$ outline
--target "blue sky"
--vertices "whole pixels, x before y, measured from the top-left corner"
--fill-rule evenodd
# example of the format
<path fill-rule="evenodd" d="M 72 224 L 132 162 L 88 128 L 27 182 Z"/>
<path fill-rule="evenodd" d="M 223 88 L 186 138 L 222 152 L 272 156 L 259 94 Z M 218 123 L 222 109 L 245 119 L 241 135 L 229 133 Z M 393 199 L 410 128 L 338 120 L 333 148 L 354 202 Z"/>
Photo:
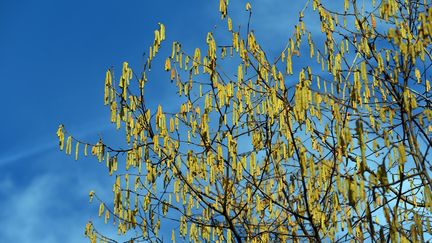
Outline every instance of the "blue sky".
<path fill-rule="evenodd" d="M 70 132 L 84 139 L 92 140 L 100 134 L 104 136 L 110 134 L 107 111 L 103 106 L 103 80 L 106 69 L 111 66 L 120 67 L 123 61 L 128 61 L 136 68 L 144 62 L 142 56 L 153 39 L 153 31 L 159 21 L 166 24 L 171 39 L 175 36 L 195 46 L 195 37 L 200 32 L 205 39 L 206 29 L 210 29 L 209 13 L 215 6 L 194 1 L 188 6 L 169 1 L 95 1 L 0 1 L 0 78 L 2 85 L 0 100 L 3 105 L 0 132 L 0 208 L 0 242 L 86 242 L 83 233 L 85 223 L 97 216 L 97 205 L 88 204 L 88 191 L 94 189 L 107 199 L 111 199 L 110 190 L 112 183 L 104 168 L 93 159 L 82 159 L 77 162 L 58 151 L 55 132 L 60 122 L 64 123 Z M 158 92 L 159 97 L 163 97 L 163 92 Z M 175 8 L 169 7 L 176 4 Z"/>
<path fill-rule="evenodd" d="M 170 49 L 172 40 L 180 40 L 184 48 L 190 50 L 205 43 L 206 33 L 221 24 L 218 13 L 218 1 L 137 1 L 46 1 L 13 1 L 1 0 L 0 5 L 0 71 L 2 115 L 0 122 L 0 236 L 0 242 L 86 242 L 83 231 L 86 221 L 97 218 L 97 205 L 88 204 L 88 191 L 95 190 L 105 199 L 110 200 L 112 180 L 108 175 L 104 166 L 89 158 L 75 161 L 58 150 L 55 132 L 61 122 L 71 133 L 84 140 L 95 141 L 99 136 L 117 138 L 109 121 L 108 110 L 103 107 L 103 80 L 106 69 L 112 66 L 119 71 L 123 61 L 128 61 L 137 71 L 144 61 L 143 54 L 151 43 L 158 22 L 164 23 L 167 30 L 166 50 Z M 279 1 L 261 1 L 253 20 L 260 21 L 260 25 L 254 25 L 257 37 L 269 44 L 270 51 L 278 51 L 277 47 L 283 47 L 292 26 L 295 8 Z M 150 103 L 168 101 L 171 94 L 167 92 L 168 78 L 162 72 L 154 71 L 154 77 L 147 90 Z M 233 15 L 240 20 L 246 16 L 239 7 L 231 10 L 239 12 Z"/>
<path fill-rule="evenodd" d="M 103 106 L 103 91 L 105 72 L 110 67 L 120 71 L 123 62 L 127 60 L 134 70 L 139 70 L 145 59 L 143 55 L 153 40 L 153 31 L 158 28 L 158 22 L 165 23 L 167 38 L 154 62 L 150 81 L 146 88 L 148 101 L 153 108 L 158 103 L 174 105 L 172 86 L 162 66 L 166 56 L 170 54 L 172 41 L 181 41 L 183 49 L 192 51 L 195 47 L 204 45 L 207 32 L 214 30 L 214 26 L 225 25 L 220 19 L 217 0 L 206 1 L 198 0 L 180 1 L 168 0 L 150 1 L 140 0 L 120 1 L 104 0 L 84 1 L 24 0 L 20 1 L 0 0 L 0 71 L 2 115 L 0 121 L 0 209 L 0 242 L 87 242 L 83 234 L 87 220 L 95 220 L 101 232 L 115 235 L 115 227 L 111 225 L 104 226 L 97 218 L 98 204 L 89 204 L 88 191 L 95 190 L 100 197 L 108 201 L 112 200 L 111 190 L 114 178 L 109 177 L 105 166 L 92 158 L 81 158 L 78 162 L 58 150 L 56 132 L 59 123 L 64 124 L 69 132 L 83 140 L 93 142 L 100 136 L 114 144 L 121 136 L 109 122 L 109 109 Z M 302 1 L 270 0 L 251 1 L 254 14 L 252 25 L 256 36 L 270 56 L 279 54 L 293 30 Z M 244 10 L 244 0 L 229 9 L 235 24 L 246 24 L 247 14 Z M 308 30 L 318 31 L 319 25 L 311 25 Z M 307 21 L 313 22 L 317 20 L 315 15 Z M 304 66 L 300 61 L 294 65 Z"/>

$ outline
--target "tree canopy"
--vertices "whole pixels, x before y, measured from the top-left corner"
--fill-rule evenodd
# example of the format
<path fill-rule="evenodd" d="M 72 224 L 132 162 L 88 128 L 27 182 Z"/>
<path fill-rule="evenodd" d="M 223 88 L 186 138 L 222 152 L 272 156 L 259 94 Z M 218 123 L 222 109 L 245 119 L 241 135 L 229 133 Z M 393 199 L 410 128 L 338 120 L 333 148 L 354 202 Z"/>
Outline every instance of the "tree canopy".
<path fill-rule="evenodd" d="M 90 191 L 90 198 L 100 203 L 99 216 L 114 222 L 120 235 L 127 235 L 130 241 L 257 242 L 280 241 L 322 241 L 423 242 L 431 240 L 432 183 L 431 178 L 432 116 L 430 82 L 432 27 L 432 3 L 425 0 L 340 1 L 306 0 L 292 34 L 276 55 L 265 51 L 251 24 L 254 9 L 252 4 L 232 1 L 232 5 L 243 4 L 249 18 L 237 24 L 230 16 L 229 0 L 220 0 L 219 13 L 225 25 L 208 32 L 206 39 L 206 48 L 183 49 L 180 42 L 172 42 L 172 54 L 165 59 L 164 69 L 177 89 L 178 101 L 175 110 L 164 109 L 162 105 L 150 108 L 144 92 L 152 64 L 165 40 L 165 25 L 159 24 L 142 70 L 133 71 L 125 61 L 120 76 L 116 79 L 113 68 L 106 71 L 104 104 L 111 110 L 111 121 L 117 129 L 123 129 L 127 148 L 116 148 L 102 141 L 86 142 L 70 135 L 62 124 L 57 131 L 61 150 L 78 158 L 80 153 L 89 153 L 107 164 L 109 175 L 115 176 L 112 201 L 98 197 L 97 192 Z M 89 221 L 84 232 L 91 241 L 113 242 L 110 236 L 102 234 Z M 162 238 L 161 231 L 170 232 L 171 239 Z M 219 40 L 215 36 L 227 37 Z"/>

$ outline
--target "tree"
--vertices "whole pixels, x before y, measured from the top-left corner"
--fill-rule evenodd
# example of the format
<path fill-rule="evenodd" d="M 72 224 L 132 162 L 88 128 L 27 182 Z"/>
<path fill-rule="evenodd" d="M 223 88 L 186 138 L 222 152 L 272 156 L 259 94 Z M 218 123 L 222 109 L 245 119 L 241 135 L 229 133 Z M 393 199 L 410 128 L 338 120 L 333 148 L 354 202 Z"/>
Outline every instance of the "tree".
<path fill-rule="evenodd" d="M 172 43 L 172 54 L 166 60 L 164 68 L 178 88 L 179 110 L 171 111 L 147 106 L 144 92 L 151 64 L 165 38 L 165 27 L 160 23 L 143 70 L 135 72 L 124 62 L 118 84 L 114 84 L 114 69 L 106 71 L 104 103 L 111 108 L 111 122 L 125 129 L 126 149 L 114 148 L 100 140 L 96 143 L 87 143 L 69 135 L 62 124 L 57 131 L 61 148 L 71 155 L 74 142 L 76 158 L 81 148 L 87 155 L 87 147 L 101 161 L 105 161 L 111 174 L 115 175 L 114 201 L 106 203 L 94 191 L 89 194 L 100 202 L 99 216 L 115 221 L 120 235 L 132 230 L 136 235 L 131 240 L 162 241 L 160 231 L 172 231 L 172 241 L 179 238 L 192 241 L 247 242 L 288 241 L 330 241 L 421 242 L 431 240 L 432 183 L 431 178 L 432 117 L 430 83 L 432 20 L 432 8 L 430 0 L 385 0 L 378 2 L 347 0 L 342 4 L 321 0 L 306 1 L 292 36 L 278 56 L 272 57 L 264 51 L 254 34 L 250 22 L 253 10 L 251 4 L 245 4 L 250 17 L 244 28 L 238 27 L 228 15 L 228 0 L 220 0 L 220 15 L 227 24 L 227 30 L 214 30 L 231 37 L 231 43 L 216 43 L 215 32 L 209 32 L 206 39 L 207 49 L 183 50 L 178 42 Z M 113 241 L 97 232 L 90 221 L 85 231 L 90 240 Z M 307 30 L 314 15 L 319 17 L 320 31 Z"/>

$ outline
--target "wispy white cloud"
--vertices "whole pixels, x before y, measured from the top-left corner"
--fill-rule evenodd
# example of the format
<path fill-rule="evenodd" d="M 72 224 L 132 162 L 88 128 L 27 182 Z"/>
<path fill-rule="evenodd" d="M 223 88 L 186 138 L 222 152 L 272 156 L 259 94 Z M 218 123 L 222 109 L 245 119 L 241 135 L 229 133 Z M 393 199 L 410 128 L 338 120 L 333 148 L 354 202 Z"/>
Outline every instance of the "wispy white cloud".
<path fill-rule="evenodd" d="M 97 213 L 98 203 L 88 204 L 88 190 L 95 190 L 102 199 L 107 200 L 111 199 L 111 190 L 109 178 L 96 176 L 100 172 L 93 169 L 89 171 L 79 170 L 70 173 L 70 169 L 67 169 L 63 171 L 48 171 L 44 174 L 34 176 L 23 185 L 18 180 L 14 180 L 10 177 L 0 178 L 0 196 L 6 195 L 0 204 L 0 242 L 13 242 L 28 243 L 33 242 L 52 243 L 63 242 L 67 243 L 84 242 L 88 242 L 83 233 L 85 225 L 88 220 L 94 220 L 99 230 L 104 233 L 112 236 L 116 239 L 116 230 L 115 226 L 103 224 L 103 220 L 97 219 Z"/>
<path fill-rule="evenodd" d="M 82 226 L 74 223 L 78 217 L 83 217 L 78 214 L 74 215 L 64 215 L 67 217 L 59 217 L 55 215 L 56 211 L 60 211 L 65 199 L 53 200 L 58 192 L 56 186 L 61 182 L 61 177 L 51 174 L 47 174 L 35 178 L 29 186 L 19 191 L 19 187 L 8 182 L 8 178 L 0 182 L 0 185 L 7 185 L 7 189 L 13 193 L 13 196 L 7 198 L 1 204 L 3 209 L 0 213 L 0 242 L 41 242 L 52 243 L 61 241 L 64 242 L 84 242 L 82 230 Z"/>
<path fill-rule="evenodd" d="M 97 212 L 94 205 L 88 205 L 88 191 L 95 190 L 105 199 L 110 199 L 111 188 L 108 177 L 100 177 L 100 170 L 106 169 L 97 163 L 85 165 L 73 163 L 65 155 L 56 150 L 58 145 L 54 133 L 51 142 L 42 143 L 31 148 L 24 146 L 22 151 L 15 151 L 8 155 L 0 156 L 0 166 L 11 165 L 0 176 L 0 217 L 0 242 L 42 242 L 46 243 L 63 242 L 88 242 L 83 233 L 85 224 Z M 76 131 L 76 136 L 84 139 L 95 136 L 113 126 L 108 122 L 96 121 L 72 128 L 72 132 Z"/>
<path fill-rule="evenodd" d="M 9 152 L 6 154 L 0 154 L 0 166 L 1 166 L 17 161 L 21 160 L 40 154 L 44 153 L 58 146 L 58 143 L 54 132 L 53 134 L 49 134 L 44 138 L 40 140 L 46 142 L 38 143 L 33 141 L 31 146 L 21 146 L 21 149 Z M 72 130 L 79 131 L 74 135 L 78 137 L 85 137 L 96 134 L 109 129 L 113 127 L 109 122 L 104 120 L 105 121 L 94 121 L 83 124 Z"/>
<path fill-rule="evenodd" d="M 50 149 L 55 147 L 57 145 L 53 142 L 44 144 L 40 145 L 37 145 L 33 147 L 27 148 L 29 147 L 24 147 L 20 150 L 12 152 L 14 153 L 10 153 L 7 155 L 5 155 L 0 158 L 0 166 L 5 165 L 9 163 L 27 158 L 44 152 L 49 150 Z"/>

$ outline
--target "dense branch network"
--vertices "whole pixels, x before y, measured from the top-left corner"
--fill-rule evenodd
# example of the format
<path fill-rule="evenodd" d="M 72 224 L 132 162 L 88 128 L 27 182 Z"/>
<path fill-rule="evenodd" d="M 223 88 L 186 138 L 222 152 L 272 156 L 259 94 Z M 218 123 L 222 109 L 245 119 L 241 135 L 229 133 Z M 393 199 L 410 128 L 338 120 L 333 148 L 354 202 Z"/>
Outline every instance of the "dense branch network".
<path fill-rule="evenodd" d="M 430 83 L 432 20 L 431 2 L 390 0 L 368 3 L 346 0 L 343 5 L 317 0 L 307 1 L 301 11 L 293 35 L 272 62 L 251 29 L 252 5 L 247 4 L 248 17 L 247 28 L 234 30 L 234 21 L 228 14 L 228 1 L 220 0 L 220 14 L 228 29 L 220 31 L 232 37 L 232 42 L 218 45 L 213 32 L 207 33 L 205 54 L 198 47 L 191 54 L 177 42 L 172 43 L 172 54 L 165 61 L 165 69 L 178 89 L 179 105 L 176 111 L 165 111 L 161 105 L 152 111 L 146 104 L 144 92 L 152 62 L 165 38 L 165 27 L 160 23 L 144 69 L 140 74 L 133 72 L 128 63 L 124 63 L 118 85 L 114 83 L 114 72 L 111 68 L 106 74 L 104 102 L 111 110 L 111 122 L 125 129 L 126 149 L 115 148 L 100 140 L 94 145 L 70 136 L 62 125 L 57 132 L 61 148 L 71 155 L 74 142 L 76 159 L 82 145 L 101 161 L 106 161 L 110 174 L 117 176 L 113 188 L 114 200 L 109 204 L 97 197 L 100 204 L 99 215 L 115 222 L 120 235 L 127 235 L 131 241 L 163 241 L 167 231 L 172 230 L 171 241 L 180 238 L 192 241 L 220 242 L 321 241 L 426 242 L 431 239 L 432 182 L 431 177 L 432 117 Z M 93 241 L 115 241 L 100 234 L 90 222 L 86 227 L 86 235 Z M 320 33 L 308 29 L 308 17 L 319 15 Z"/>

